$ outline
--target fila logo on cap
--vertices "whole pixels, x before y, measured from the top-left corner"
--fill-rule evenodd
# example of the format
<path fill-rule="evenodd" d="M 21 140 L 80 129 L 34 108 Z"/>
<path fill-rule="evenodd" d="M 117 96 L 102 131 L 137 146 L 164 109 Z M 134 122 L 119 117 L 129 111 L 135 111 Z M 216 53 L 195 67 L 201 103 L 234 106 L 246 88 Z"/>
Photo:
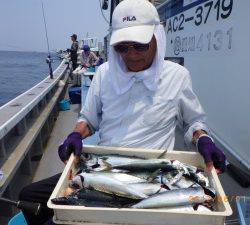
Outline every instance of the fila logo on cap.
<path fill-rule="evenodd" d="M 136 21 L 136 17 L 134 16 L 126 16 L 128 17 L 123 17 L 123 22 L 128 21 Z"/>

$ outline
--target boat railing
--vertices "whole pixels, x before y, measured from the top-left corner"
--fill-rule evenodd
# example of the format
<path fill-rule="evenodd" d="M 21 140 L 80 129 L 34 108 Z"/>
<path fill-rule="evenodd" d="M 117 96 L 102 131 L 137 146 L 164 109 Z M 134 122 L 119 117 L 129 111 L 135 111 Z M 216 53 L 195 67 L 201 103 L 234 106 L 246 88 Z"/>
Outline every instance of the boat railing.
<path fill-rule="evenodd" d="M 62 60 L 62 62 L 54 72 L 54 79 L 50 79 L 49 76 L 33 87 L 1 107 L 0 108 L 0 168 L 1 172 L 0 181 L 0 196 L 6 197 L 17 200 L 19 192 L 24 185 L 31 180 L 38 162 L 41 157 L 59 111 L 58 101 L 62 99 L 65 93 L 69 74 L 69 65 L 67 60 Z M 6 205 L 0 203 L 0 214 L 5 216 L 13 213 L 13 209 Z M 15 81 L 11 81 L 14 87 Z"/>

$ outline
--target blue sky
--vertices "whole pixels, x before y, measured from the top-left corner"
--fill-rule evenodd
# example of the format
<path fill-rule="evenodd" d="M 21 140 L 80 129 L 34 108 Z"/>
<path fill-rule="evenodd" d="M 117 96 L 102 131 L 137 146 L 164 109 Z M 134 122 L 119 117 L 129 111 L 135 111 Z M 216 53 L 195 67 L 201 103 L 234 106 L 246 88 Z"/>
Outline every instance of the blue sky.
<path fill-rule="evenodd" d="M 51 49 L 65 48 L 70 47 L 70 35 L 75 32 L 81 40 L 87 34 L 92 37 L 98 37 L 99 41 L 103 41 L 103 37 L 108 33 L 108 25 L 102 17 L 99 4 L 99 0 L 43 0 L 47 24 L 49 40 Z M 41 4 L 41 0 L 1 0 L 0 11 L 0 50 L 34 51 L 47 51 Z M 109 21 L 109 12 L 107 9 L 104 13 Z"/>

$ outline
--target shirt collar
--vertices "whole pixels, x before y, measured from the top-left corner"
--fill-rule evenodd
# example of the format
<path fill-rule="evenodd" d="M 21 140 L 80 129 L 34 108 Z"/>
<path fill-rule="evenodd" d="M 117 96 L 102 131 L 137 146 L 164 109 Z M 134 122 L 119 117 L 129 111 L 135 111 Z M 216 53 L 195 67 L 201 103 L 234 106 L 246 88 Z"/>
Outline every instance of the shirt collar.
<path fill-rule="evenodd" d="M 155 60 L 154 61 L 150 67 L 144 71 L 134 72 L 127 71 L 127 70 L 124 64 L 120 60 L 120 68 L 119 73 L 116 74 L 116 79 L 112 81 L 114 85 L 117 94 L 119 95 L 123 94 L 129 90 L 133 85 L 134 83 L 139 81 L 143 82 L 146 87 L 147 88 L 151 91 L 155 91 L 157 87 L 156 65 Z"/>

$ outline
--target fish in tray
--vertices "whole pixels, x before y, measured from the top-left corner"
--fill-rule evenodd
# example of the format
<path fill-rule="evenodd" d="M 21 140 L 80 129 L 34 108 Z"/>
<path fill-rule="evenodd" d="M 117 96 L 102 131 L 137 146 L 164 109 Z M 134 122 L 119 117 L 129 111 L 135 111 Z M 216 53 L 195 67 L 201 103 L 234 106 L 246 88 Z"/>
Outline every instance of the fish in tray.
<path fill-rule="evenodd" d="M 84 154 L 81 162 L 78 166 L 78 172 L 74 178 L 70 181 L 70 187 L 82 190 L 85 195 L 84 197 L 79 197 L 79 193 L 54 200 L 61 204 L 66 204 L 91 206 L 118 207 L 128 207 L 130 203 L 128 200 L 135 201 L 131 208 L 165 208 L 169 209 L 175 207 L 182 207 L 191 210 L 194 205 L 200 204 L 207 205 L 212 208 L 213 200 L 215 196 L 215 192 L 210 186 L 208 179 L 201 170 L 194 166 L 179 162 L 178 160 L 160 159 L 144 159 L 132 157 L 128 157 L 113 155 L 106 155 Z M 100 195 L 102 194 L 111 199 L 105 200 L 100 200 L 96 194 L 91 200 L 85 196 L 91 194 L 84 189 L 89 189 L 96 192 Z M 126 199 L 125 203 L 121 199 Z"/>
<path fill-rule="evenodd" d="M 169 169 L 173 169 L 171 165 L 171 161 L 168 159 L 145 159 L 133 157 L 128 157 L 116 155 L 102 155 L 86 154 L 81 156 L 81 161 L 84 165 L 84 166 L 90 169 L 92 169 L 100 171 L 102 170 L 107 171 L 115 169 L 124 170 L 131 170 L 136 171 L 141 170 L 154 171 L 158 169 L 168 169 L 169 165 L 171 167 Z"/>
<path fill-rule="evenodd" d="M 206 195 L 202 187 L 196 187 L 194 188 L 188 188 L 173 190 L 168 191 L 158 194 L 153 195 L 147 198 L 132 206 L 132 208 L 144 209 L 151 208 L 161 208 L 177 206 L 194 205 L 213 201 L 212 197 L 208 195 Z"/>
<path fill-rule="evenodd" d="M 162 186 L 160 183 L 132 183 L 127 185 L 129 186 L 129 187 L 148 196 L 149 196 L 153 195 L 157 193 L 161 193 L 169 190 L 165 188 L 167 187 Z"/>
<path fill-rule="evenodd" d="M 209 187 L 209 182 L 208 178 L 204 175 L 203 170 L 197 168 L 197 167 L 183 163 L 177 160 L 173 160 L 172 163 L 173 166 L 176 167 L 176 170 L 182 171 L 184 176 L 189 179 L 192 180 L 200 185 L 200 186 L 205 187 Z"/>
<path fill-rule="evenodd" d="M 104 163 L 106 166 L 107 167 L 103 170 L 109 170 L 116 169 L 134 171 L 155 171 L 159 169 L 170 170 L 174 169 L 173 168 L 173 167 L 170 160 L 166 159 L 136 159 L 138 160 L 129 161 L 124 163 L 116 164 L 110 164 L 106 161 L 104 161 Z"/>
<path fill-rule="evenodd" d="M 165 158 L 163 159 L 145 159 L 133 157 L 128 157 L 117 155 L 104 155 L 86 154 L 82 154 L 81 158 L 82 168 L 85 169 L 97 171 L 123 170 L 136 172 L 134 171 L 144 171 L 151 172 L 155 171 L 159 169 L 166 171 L 179 170 L 184 172 L 184 174 L 195 173 L 199 170 L 196 167 L 182 163 L 177 160 L 170 160 Z"/>
<path fill-rule="evenodd" d="M 116 172 L 106 172 L 100 171 L 102 172 L 91 171 L 93 172 L 83 172 L 77 175 L 82 176 L 92 176 L 92 175 L 96 176 L 101 176 L 107 178 L 111 178 L 121 182 L 125 184 L 136 183 L 142 183 L 147 182 L 147 180 L 136 176 L 124 173 Z M 83 186 L 85 185 L 80 185 L 80 187 Z M 91 175 L 87 175 L 89 174 L 93 174 Z M 74 182 L 74 179 L 73 180 Z"/>
<path fill-rule="evenodd" d="M 152 173 L 146 172 L 129 172 L 129 174 L 139 177 L 148 181 L 149 182 L 151 182 L 156 183 L 154 182 L 160 183 L 166 186 L 171 190 L 173 189 L 184 188 L 195 187 L 200 186 L 205 187 L 209 187 L 209 183 L 208 178 L 204 176 L 204 175 L 201 171 L 197 174 L 192 172 L 190 173 L 186 173 L 185 170 L 179 169 L 181 170 L 173 170 L 166 172 L 168 171 L 156 170 L 156 171 Z"/>
<path fill-rule="evenodd" d="M 180 178 L 184 176 L 204 187 L 209 187 L 209 181 L 200 170 L 196 167 L 192 166 L 182 163 L 177 160 L 161 159 L 137 159 L 133 158 L 131 159 L 123 157 L 122 160 L 119 160 L 119 157 L 111 157 L 107 156 L 100 158 L 102 162 L 98 165 L 102 165 L 98 168 L 94 170 L 99 171 L 109 171 L 121 170 L 130 171 L 137 172 L 135 171 L 141 172 L 145 171 L 149 174 L 149 172 L 156 172 L 157 170 L 161 170 L 166 172 L 173 171 L 181 171 Z M 190 183 L 187 182 L 187 179 L 182 179 L 181 183 L 188 183 L 187 187 Z M 151 176 L 147 175 L 148 179 Z M 146 176 L 143 177 L 146 178 Z M 178 179 L 178 177 L 175 178 Z"/>
<path fill-rule="evenodd" d="M 206 177 L 202 171 L 199 171 L 195 173 L 191 172 L 188 174 L 184 174 L 185 177 L 190 179 L 191 180 L 192 180 L 198 184 L 203 187 L 208 187 L 210 186 L 208 178 Z"/>
<path fill-rule="evenodd" d="M 105 155 L 87 154 L 83 153 L 80 158 L 80 160 L 76 166 L 76 170 L 78 171 L 83 170 L 81 171 L 87 170 L 100 171 L 107 170 L 106 164 L 107 165 L 118 165 L 139 160 L 143 160 L 141 159 L 143 158 L 129 157 L 118 155 Z M 110 170 L 111 170 L 109 166 L 108 168 Z"/>
<path fill-rule="evenodd" d="M 200 186 L 198 184 L 191 180 L 183 176 L 183 171 L 174 170 L 176 171 L 172 171 L 165 173 L 163 173 L 163 172 L 155 178 L 156 181 L 162 184 L 167 186 L 170 190 L 182 188 L 187 188 L 196 186 Z"/>
<path fill-rule="evenodd" d="M 51 200 L 54 204 L 59 205 L 78 205 L 78 206 L 82 205 L 88 207 L 116 207 L 120 208 L 123 207 L 128 207 L 129 205 L 134 204 L 138 202 L 138 200 L 127 198 L 122 197 L 105 193 L 94 190 L 84 189 L 80 189 L 76 191 L 65 197 L 60 197 L 52 199 Z"/>
<path fill-rule="evenodd" d="M 105 166 L 103 163 L 103 161 L 106 162 L 111 165 L 117 165 L 129 163 L 134 162 L 140 160 L 145 160 L 141 158 L 132 157 L 128 157 L 116 155 L 103 155 L 105 156 L 100 156 L 99 159 L 102 165 Z"/>
<path fill-rule="evenodd" d="M 90 173 L 82 172 L 83 173 L 79 174 L 73 178 L 71 182 L 71 186 L 81 188 L 92 188 L 99 191 L 112 194 L 115 194 L 119 196 L 126 197 L 134 199 L 143 199 L 148 197 L 148 196 L 141 192 L 135 190 L 127 185 L 125 184 L 127 183 L 146 182 L 140 178 L 133 176 L 125 174 L 94 172 Z"/>

